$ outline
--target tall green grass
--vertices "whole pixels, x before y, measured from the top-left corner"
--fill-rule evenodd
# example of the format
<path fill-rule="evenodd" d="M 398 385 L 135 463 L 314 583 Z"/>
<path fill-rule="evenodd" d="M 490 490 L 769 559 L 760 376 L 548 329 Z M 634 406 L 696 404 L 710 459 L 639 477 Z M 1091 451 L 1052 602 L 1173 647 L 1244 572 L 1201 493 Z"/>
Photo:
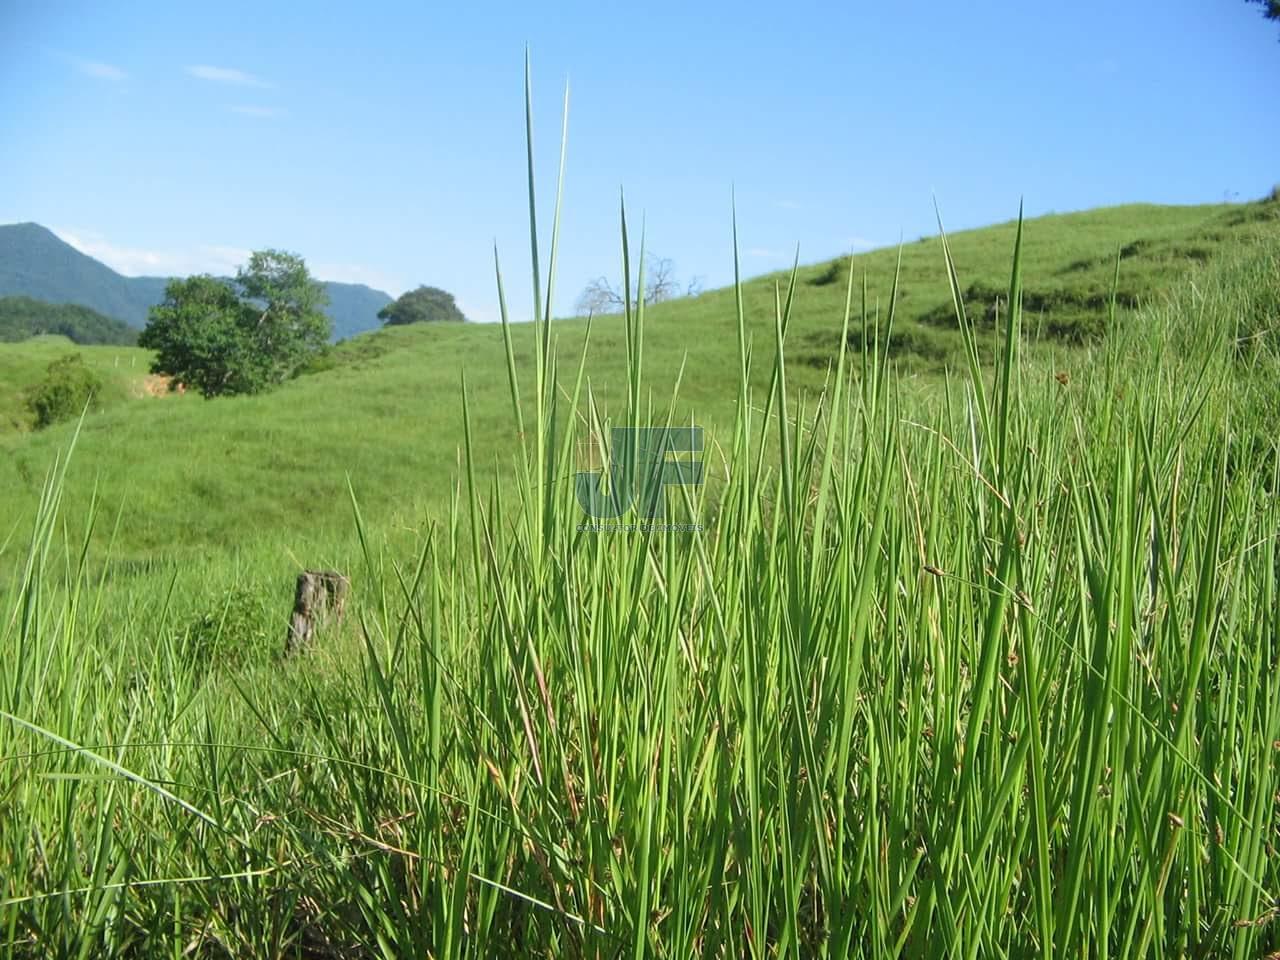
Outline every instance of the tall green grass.
<path fill-rule="evenodd" d="M 845 277 L 844 337 L 821 395 L 792 390 L 786 358 L 797 280 L 776 286 L 772 339 L 754 339 L 739 307 L 737 419 L 703 451 L 708 484 L 672 490 L 668 516 L 703 523 L 702 532 L 591 531 L 573 493 L 581 440 L 624 426 L 673 423 L 677 397 L 645 390 L 645 304 L 627 304 L 625 407 L 605 409 L 582 357 L 561 357 L 550 315 L 557 229 L 545 287 L 532 223 L 536 312 L 531 365 L 506 341 L 516 465 L 488 482 L 487 464 L 465 459 L 445 522 L 424 530 L 414 557 L 383 549 L 353 510 L 363 549 L 354 622 L 307 658 L 231 669 L 192 654 L 164 580 L 134 603 L 110 609 L 85 547 L 99 512 L 70 525 L 57 513 L 66 463 L 53 467 L 30 540 L 29 561 L 0 608 L 0 944 L 13 956 L 828 956 L 832 957 L 1257 956 L 1279 949 L 1280 650 L 1277 454 L 1265 417 L 1276 398 L 1276 250 L 1260 247 L 1124 323 L 1112 309 L 1108 339 L 1055 365 L 1021 355 L 1020 244 L 993 342 L 968 319 L 959 270 L 942 254 L 970 366 L 929 402 L 907 398 L 885 353 L 898 302 L 890 290 L 878 313 L 852 269 Z M 623 271 L 644 277 L 621 216 Z"/>

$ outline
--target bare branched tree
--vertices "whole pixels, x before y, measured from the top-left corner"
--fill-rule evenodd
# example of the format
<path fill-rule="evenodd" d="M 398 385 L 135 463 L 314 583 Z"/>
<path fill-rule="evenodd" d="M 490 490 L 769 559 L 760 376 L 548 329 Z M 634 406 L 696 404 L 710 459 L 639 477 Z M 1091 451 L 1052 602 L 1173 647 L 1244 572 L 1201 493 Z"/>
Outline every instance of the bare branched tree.
<path fill-rule="evenodd" d="M 647 271 L 645 298 L 646 304 L 659 303 L 673 298 L 678 293 L 678 289 L 675 278 L 674 264 L 669 258 L 653 257 L 647 263 Z"/>
<path fill-rule="evenodd" d="M 673 261 L 669 258 L 646 254 L 644 303 L 651 305 L 675 298 L 681 294 Z M 577 309 L 580 314 L 609 314 L 622 312 L 625 306 L 622 288 L 613 284 L 608 278 L 602 276 L 590 281 L 577 301 Z M 702 291 L 699 278 L 694 278 L 684 293 L 688 296 L 695 296 Z M 633 291 L 632 302 L 637 302 L 638 298 Z"/>
<path fill-rule="evenodd" d="M 623 308 L 623 298 L 606 277 L 601 276 L 591 281 L 580 296 L 577 303 L 577 310 L 579 314 L 608 314 L 620 312 Z"/>

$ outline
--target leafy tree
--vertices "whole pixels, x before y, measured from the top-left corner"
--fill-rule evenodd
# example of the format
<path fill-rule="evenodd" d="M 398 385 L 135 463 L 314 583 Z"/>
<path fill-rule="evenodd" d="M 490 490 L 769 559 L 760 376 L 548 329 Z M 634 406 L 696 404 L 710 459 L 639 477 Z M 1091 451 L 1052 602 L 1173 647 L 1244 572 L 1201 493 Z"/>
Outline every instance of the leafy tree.
<path fill-rule="evenodd" d="M 389 326 L 425 322 L 464 322 L 466 318 L 457 306 L 453 295 L 441 289 L 428 286 L 421 286 L 408 292 L 380 310 L 377 316 Z"/>
<path fill-rule="evenodd" d="M 254 319 L 230 285 L 214 277 L 203 275 L 171 281 L 167 286 L 165 300 L 151 309 L 147 325 L 139 337 L 139 345 L 157 351 L 151 372 L 167 374 L 209 396 L 230 393 L 252 392 L 261 387 L 265 374 L 249 351 L 245 333 Z"/>
<path fill-rule="evenodd" d="M 239 270 L 233 283 L 206 275 L 170 281 L 164 302 L 151 309 L 148 323 L 137 342 L 157 352 L 151 371 L 168 375 L 199 390 L 206 396 L 260 392 L 296 374 L 311 357 L 322 351 L 330 331 L 330 322 L 321 309 L 328 299 L 322 287 L 311 278 L 302 258 L 272 249 L 253 253 L 247 266 Z"/>
<path fill-rule="evenodd" d="M 64 420 L 79 416 L 87 405 L 94 406 L 103 386 L 101 378 L 85 365 L 79 353 L 62 356 L 48 366 L 44 380 L 34 388 L 27 400 L 28 407 L 34 416 L 36 428 L 43 428 Z"/>
<path fill-rule="evenodd" d="M 1255 3 L 1263 7 L 1263 15 L 1270 20 L 1280 20 L 1280 0 L 1246 0 L 1250 3 Z"/>
<path fill-rule="evenodd" d="M 315 353 L 325 346 L 332 328 L 331 320 L 322 311 L 329 301 L 322 285 L 311 277 L 303 259 L 295 255 L 275 250 L 266 250 L 252 253 L 248 265 L 237 272 L 236 281 L 244 299 L 260 310 L 252 329 L 251 346 L 261 353 L 270 383 L 277 383 L 291 376 Z"/>

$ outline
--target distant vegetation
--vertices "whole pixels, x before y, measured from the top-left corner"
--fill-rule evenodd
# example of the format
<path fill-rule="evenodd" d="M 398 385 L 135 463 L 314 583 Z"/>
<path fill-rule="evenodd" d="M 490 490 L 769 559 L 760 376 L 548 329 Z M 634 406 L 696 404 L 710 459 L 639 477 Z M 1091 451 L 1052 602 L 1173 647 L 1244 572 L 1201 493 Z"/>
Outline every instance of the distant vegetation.
<path fill-rule="evenodd" d="M 61 335 L 78 344 L 101 344 L 130 345 L 136 342 L 138 332 L 121 321 L 106 316 L 87 307 L 66 303 L 54 304 L 22 296 L 0 297 L 0 341 L 14 342 L 41 335 Z"/>
<path fill-rule="evenodd" d="M 309 361 L 324 349 L 332 326 L 322 310 L 328 299 L 322 286 L 312 279 L 302 258 L 279 250 L 255 251 L 232 283 L 206 275 L 169 282 L 164 302 L 151 310 L 147 326 L 139 338 L 139 345 L 157 351 L 151 370 L 197 389 L 206 397 L 260 392 L 296 375 Z"/>
<path fill-rule="evenodd" d="M 464 322 L 466 318 L 457 306 L 453 295 L 441 289 L 429 286 L 420 286 L 402 295 L 379 311 L 378 316 L 389 326 L 428 322 Z"/>
<path fill-rule="evenodd" d="M 0 296 L 24 296 L 53 303 L 71 303 L 83 305 L 138 329 L 145 325 L 150 308 L 162 302 L 170 277 L 126 277 L 68 244 L 45 227 L 34 223 L 0 225 Z M 378 327 L 377 312 L 392 300 L 385 292 L 355 283 L 322 282 L 329 299 L 325 311 L 332 321 L 333 339 L 344 339 Z"/>

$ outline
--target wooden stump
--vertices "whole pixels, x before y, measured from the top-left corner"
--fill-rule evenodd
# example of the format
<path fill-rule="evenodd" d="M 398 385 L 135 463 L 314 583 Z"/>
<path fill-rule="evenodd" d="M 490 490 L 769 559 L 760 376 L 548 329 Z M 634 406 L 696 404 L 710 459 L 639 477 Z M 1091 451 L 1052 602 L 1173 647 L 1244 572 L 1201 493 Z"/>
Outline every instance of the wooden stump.
<path fill-rule="evenodd" d="M 294 606 L 288 629 L 285 648 L 286 655 L 297 652 L 309 645 L 318 627 L 330 621 L 341 621 L 350 585 L 349 577 L 336 571 L 305 571 L 297 577 Z"/>

